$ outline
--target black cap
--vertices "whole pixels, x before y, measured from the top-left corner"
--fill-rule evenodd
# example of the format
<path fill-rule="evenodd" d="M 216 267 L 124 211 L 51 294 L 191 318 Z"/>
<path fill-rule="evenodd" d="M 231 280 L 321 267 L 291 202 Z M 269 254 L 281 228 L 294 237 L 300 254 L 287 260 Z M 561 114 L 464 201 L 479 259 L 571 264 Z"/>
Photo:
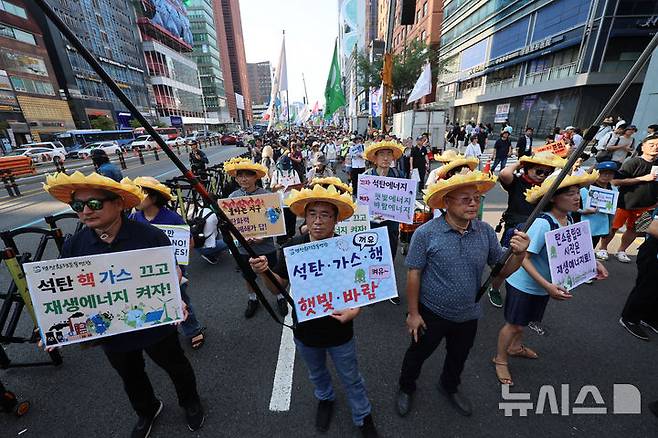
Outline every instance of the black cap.
<path fill-rule="evenodd" d="M 95 157 L 107 157 L 107 153 L 102 149 L 98 148 L 95 148 L 91 150 L 90 154 L 92 158 Z"/>

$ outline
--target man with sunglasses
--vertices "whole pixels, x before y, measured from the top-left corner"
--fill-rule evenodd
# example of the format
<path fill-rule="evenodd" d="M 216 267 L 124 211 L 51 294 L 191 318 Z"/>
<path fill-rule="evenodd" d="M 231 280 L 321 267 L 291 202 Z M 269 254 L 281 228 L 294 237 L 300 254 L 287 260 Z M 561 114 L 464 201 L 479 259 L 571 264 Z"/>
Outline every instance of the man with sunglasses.
<path fill-rule="evenodd" d="M 78 171 L 70 176 L 62 173 L 48 177 L 44 189 L 56 199 L 69 204 L 85 227 L 65 241 L 60 257 L 66 258 L 126 251 L 172 245 L 165 233 L 152 225 L 128 219 L 123 211 L 139 205 L 145 195 L 134 183 L 125 177 L 120 183 L 95 173 L 85 176 Z M 129 400 L 139 419 L 131 434 L 132 438 L 147 438 L 155 420 L 162 410 L 163 402 L 156 397 L 148 376 L 145 371 L 144 352 L 159 366 L 165 370 L 174 383 L 180 406 L 184 409 L 188 427 L 192 431 L 198 430 L 203 424 L 205 417 L 197 390 L 195 374 L 181 347 L 176 329 L 172 324 L 109 337 L 103 340 L 101 345 L 110 363 L 122 379 Z"/>

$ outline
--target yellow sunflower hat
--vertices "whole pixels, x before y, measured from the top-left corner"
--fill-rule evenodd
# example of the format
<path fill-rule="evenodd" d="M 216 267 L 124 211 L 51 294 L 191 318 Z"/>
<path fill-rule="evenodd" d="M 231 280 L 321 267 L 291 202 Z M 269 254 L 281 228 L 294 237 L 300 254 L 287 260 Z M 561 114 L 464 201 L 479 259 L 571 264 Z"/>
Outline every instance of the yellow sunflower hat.
<path fill-rule="evenodd" d="M 455 150 L 454 149 L 450 149 L 445 151 L 441 154 L 438 154 L 434 156 L 434 160 L 437 161 L 441 162 L 446 163 L 450 162 L 456 159 L 460 159 L 465 157 L 464 156 L 460 154 Z"/>
<path fill-rule="evenodd" d="M 445 180 L 440 180 L 436 183 L 429 186 L 425 191 L 424 200 L 427 206 L 433 209 L 440 208 L 445 208 L 444 198 L 449 193 L 464 187 L 474 186 L 479 193 L 486 193 L 494 187 L 497 181 L 497 177 L 477 171 L 475 171 L 465 174 L 457 174 Z"/>
<path fill-rule="evenodd" d="M 566 164 L 566 159 L 562 158 L 555 154 L 549 151 L 544 151 L 531 155 L 533 156 L 524 156 L 519 159 L 520 162 L 524 164 L 534 164 L 543 165 L 548 167 L 559 168 L 563 168 Z"/>
<path fill-rule="evenodd" d="M 142 188 L 146 188 L 151 189 L 158 192 L 164 196 L 169 202 L 173 197 L 172 193 L 170 188 L 163 184 L 155 178 L 150 176 L 141 176 L 134 179 L 133 182 L 136 185 Z"/>
<path fill-rule="evenodd" d="M 439 179 L 444 178 L 445 175 L 450 171 L 461 166 L 467 166 L 472 172 L 477 167 L 479 163 L 479 159 L 475 157 L 469 157 L 467 158 L 462 157 L 451 160 L 442 166 L 437 170 L 437 175 Z"/>
<path fill-rule="evenodd" d="M 306 207 L 309 203 L 316 202 L 324 202 L 329 203 L 337 207 L 338 211 L 338 221 L 342 221 L 352 216 L 356 208 L 351 196 L 349 193 L 340 193 L 332 184 L 326 189 L 317 183 L 312 189 L 292 190 L 290 196 L 286 199 L 286 203 L 294 214 L 299 217 L 304 217 Z"/>
<path fill-rule="evenodd" d="M 315 185 L 319 185 L 327 189 L 331 184 L 341 193 L 352 193 L 352 187 L 348 185 L 342 181 L 337 177 L 325 177 L 321 178 L 313 178 L 309 184 L 309 188 L 313 188 Z"/>
<path fill-rule="evenodd" d="M 392 150 L 394 160 L 398 160 L 402 156 L 404 152 L 404 147 L 396 142 L 390 141 L 383 141 L 379 142 L 375 142 L 371 143 L 365 148 L 364 153 L 365 158 L 370 162 L 374 162 L 375 160 L 376 153 L 381 150 L 387 149 Z"/>
<path fill-rule="evenodd" d="M 259 179 L 260 178 L 264 177 L 268 172 L 266 167 L 260 164 L 255 163 L 248 159 L 244 158 L 234 158 L 229 160 L 224 163 L 224 170 L 232 177 L 236 177 L 238 170 L 244 170 L 251 171 L 255 173 Z"/>
<path fill-rule="evenodd" d="M 122 198 L 124 208 L 128 209 L 139 205 L 145 196 L 141 189 L 128 178 L 123 178 L 121 182 L 117 182 L 110 178 L 101 175 L 97 173 L 92 173 L 86 176 L 80 172 L 77 171 L 70 175 L 63 173 L 58 173 L 54 175 L 47 175 L 46 181 L 43 185 L 44 190 L 56 199 L 67 204 L 72 201 L 72 197 L 74 192 L 81 189 L 95 189 L 108 191 L 113 193 Z"/>
<path fill-rule="evenodd" d="M 590 173 L 586 173 L 578 176 L 568 175 L 563 179 L 558 188 L 559 189 L 575 185 L 581 187 L 588 186 L 598 179 L 599 175 L 598 171 L 595 170 Z M 537 203 L 548 191 L 558 176 L 550 176 L 540 185 L 534 186 L 525 192 L 526 201 L 532 204 Z"/>

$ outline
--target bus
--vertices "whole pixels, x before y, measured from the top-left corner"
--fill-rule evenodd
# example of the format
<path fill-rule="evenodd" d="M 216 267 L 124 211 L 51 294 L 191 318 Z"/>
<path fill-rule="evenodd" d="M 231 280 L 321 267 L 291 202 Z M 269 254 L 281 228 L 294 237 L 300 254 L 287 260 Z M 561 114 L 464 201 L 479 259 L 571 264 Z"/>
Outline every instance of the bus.
<path fill-rule="evenodd" d="M 75 151 L 84 147 L 91 143 L 106 141 L 115 141 L 119 146 L 124 147 L 134 140 L 135 136 L 131 130 L 111 130 L 89 129 L 87 130 L 70 130 L 56 135 L 57 140 L 63 144 L 67 152 Z"/>
<path fill-rule="evenodd" d="M 156 127 L 155 130 L 163 139 L 167 140 L 171 140 L 175 139 L 179 136 L 179 132 L 177 128 L 173 127 Z M 146 135 L 148 134 L 143 127 L 137 128 L 133 131 L 135 137 Z"/>

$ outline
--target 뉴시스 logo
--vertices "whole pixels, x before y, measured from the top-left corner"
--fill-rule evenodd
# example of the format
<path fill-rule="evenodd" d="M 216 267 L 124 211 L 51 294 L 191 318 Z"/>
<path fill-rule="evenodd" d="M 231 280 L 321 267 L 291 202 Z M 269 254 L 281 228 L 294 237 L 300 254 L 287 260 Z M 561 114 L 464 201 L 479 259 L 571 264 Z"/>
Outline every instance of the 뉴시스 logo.
<path fill-rule="evenodd" d="M 506 417 L 517 415 L 526 417 L 530 411 L 538 415 L 546 413 L 565 416 L 574 415 L 611 414 L 641 414 L 641 394 L 637 387 L 631 384 L 613 384 L 613 394 L 612 405 L 606 404 L 598 388 L 594 385 L 586 385 L 581 387 L 572 403 L 570 397 L 570 384 L 560 384 L 559 391 L 552 385 L 541 385 L 535 405 L 531 400 L 531 393 L 527 392 L 510 393 L 510 385 L 501 385 L 501 396 L 504 401 L 499 403 L 499 409 L 503 411 Z"/>

